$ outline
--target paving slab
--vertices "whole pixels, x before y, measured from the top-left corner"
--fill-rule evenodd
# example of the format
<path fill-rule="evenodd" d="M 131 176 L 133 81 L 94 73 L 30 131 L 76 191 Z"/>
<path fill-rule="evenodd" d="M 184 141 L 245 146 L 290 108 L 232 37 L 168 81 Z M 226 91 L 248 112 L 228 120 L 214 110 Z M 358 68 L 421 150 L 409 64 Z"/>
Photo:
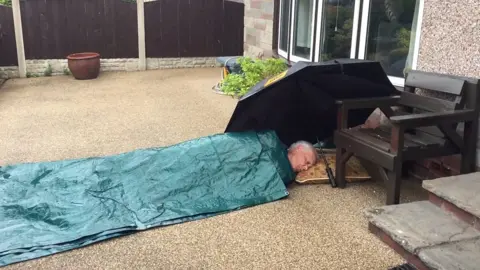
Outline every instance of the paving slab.
<path fill-rule="evenodd" d="M 480 217 L 480 172 L 476 172 L 474 173 L 441 178 L 430 180 L 425 180 L 422 185 L 426 190 L 457 206 L 459 208 L 470 213 L 476 217 Z"/>
<path fill-rule="evenodd" d="M 472 239 L 474 240 L 463 241 L 455 243 L 447 244 L 426 249 L 420 251 L 419 254 L 420 259 L 428 266 L 432 269 L 437 270 L 476 270 L 480 269 L 480 239 Z"/>
<path fill-rule="evenodd" d="M 449 213 L 442 210 L 428 201 L 417 202 L 379 207 L 365 211 L 365 215 L 369 221 L 383 231 L 406 250 L 413 254 L 417 254 L 420 249 L 434 246 L 454 241 L 473 239 L 480 236 L 480 232 Z"/>

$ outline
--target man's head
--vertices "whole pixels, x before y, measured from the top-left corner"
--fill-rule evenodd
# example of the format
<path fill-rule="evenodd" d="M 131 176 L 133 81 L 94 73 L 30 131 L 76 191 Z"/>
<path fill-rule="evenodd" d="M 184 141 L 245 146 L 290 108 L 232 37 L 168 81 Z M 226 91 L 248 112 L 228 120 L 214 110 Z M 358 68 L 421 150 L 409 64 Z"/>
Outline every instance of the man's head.
<path fill-rule="evenodd" d="M 304 141 L 299 141 L 292 144 L 288 150 L 288 157 L 291 165 L 295 172 L 304 171 L 308 169 L 316 163 L 318 158 L 317 152 L 315 148 L 311 143 Z"/>

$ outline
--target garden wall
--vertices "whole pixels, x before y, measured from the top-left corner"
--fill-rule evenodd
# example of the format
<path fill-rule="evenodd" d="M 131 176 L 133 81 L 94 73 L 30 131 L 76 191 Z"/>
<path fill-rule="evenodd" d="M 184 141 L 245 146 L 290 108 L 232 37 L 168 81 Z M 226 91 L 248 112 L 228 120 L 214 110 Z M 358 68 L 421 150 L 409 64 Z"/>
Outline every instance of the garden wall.
<path fill-rule="evenodd" d="M 41 76 L 51 68 L 51 75 L 64 74 L 67 69 L 66 55 L 77 52 L 93 51 L 101 53 L 101 71 L 132 71 L 144 69 L 140 64 L 139 47 L 138 18 L 143 18 L 145 22 L 145 35 L 146 69 L 198 67 L 207 67 L 216 66 L 215 58 L 219 56 L 235 56 L 243 54 L 243 26 L 244 4 L 238 1 L 220 0 L 177 0 L 145 1 L 143 14 L 137 14 L 137 3 L 133 0 L 21 0 L 20 6 L 26 62 L 25 63 L 27 76 Z M 13 56 L 14 63 L 8 65 L 0 63 L 0 77 L 4 78 L 19 77 L 17 64 L 15 40 L 9 42 L 8 56 Z M 3 9 L 0 9 L 0 20 L 8 21 L 8 31 L 14 36 L 12 13 L 10 7 L 5 7 L 11 17 L 2 16 Z M 7 50 L 0 50 L 0 60 L 6 63 Z"/>
<path fill-rule="evenodd" d="M 147 58 L 147 69 L 160 69 L 183 68 L 212 67 L 218 66 L 218 64 L 215 57 L 186 57 L 184 58 Z M 38 60 L 26 60 L 27 70 L 27 76 L 44 76 L 50 64 L 52 75 L 63 75 L 67 70 L 67 59 L 42 59 Z M 120 59 L 101 59 L 101 71 L 138 71 L 138 58 L 122 58 Z M 0 67 L 0 78 L 14 78 L 18 77 L 18 67 Z"/>

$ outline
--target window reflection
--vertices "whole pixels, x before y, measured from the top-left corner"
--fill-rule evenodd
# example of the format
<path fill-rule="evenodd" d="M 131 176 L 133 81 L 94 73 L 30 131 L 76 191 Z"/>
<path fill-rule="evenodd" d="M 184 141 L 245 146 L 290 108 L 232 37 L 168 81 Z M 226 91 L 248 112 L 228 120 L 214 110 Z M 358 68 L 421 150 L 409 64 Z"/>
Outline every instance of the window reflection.
<path fill-rule="evenodd" d="M 323 0 L 324 4 L 322 11 L 321 21 L 318 25 L 322 27 L 320 43 L 320 60 L 325 61 L 337 58 L 350 58 L 353 21 L 355 2 L 355 0 Z"/>
<path fill-rule="evenodd" d="M 297 0 L 295 10 L 295 19 L 293 51 L 293 55 L 306 59 L 310 59 L 311 53 L 312 35 L 313 31 L 312 26 L 312 21 L 314 8 L 314 0 Z"/>
<path fill-rule="evenodd" d="M 371 0 L 370 9 L 367 41 L 366 58 L 380 62 L 388 75 L 398 77 L 404 77 L 405 70 L 410 67 L 413 53 L 415 33 L 411 30 L 417 28 L 416 25 L 418 13 L 418 4 L 416 0 Z"/>

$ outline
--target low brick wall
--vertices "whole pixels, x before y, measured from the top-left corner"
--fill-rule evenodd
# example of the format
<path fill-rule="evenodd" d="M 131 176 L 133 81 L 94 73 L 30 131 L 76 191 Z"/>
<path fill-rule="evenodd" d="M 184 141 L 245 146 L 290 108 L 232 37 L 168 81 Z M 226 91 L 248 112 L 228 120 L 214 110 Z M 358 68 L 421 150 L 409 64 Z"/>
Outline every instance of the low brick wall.
<path fill-rule="evenodd" d="M 194 58 L 147 58 L 147 70 L 179 68 L 190 68 L 215 67 L 219 65 L 216 61 L 216 57 L 196 57 Z M 28 76 L 45 76 L 49 66 L 51 67 L 51 74 L 52 76 L 65 74 L 68 70 L 67 59 L 47 59 L 45 60 L 27 60 L 26 63 Z M 101 71 L 138 71 L 138 59 L 134 58 L 128 59 L 101 59 Z M 18 67 L 0 67 L 0 78 L 14 78 L 18 77 Z"/>

